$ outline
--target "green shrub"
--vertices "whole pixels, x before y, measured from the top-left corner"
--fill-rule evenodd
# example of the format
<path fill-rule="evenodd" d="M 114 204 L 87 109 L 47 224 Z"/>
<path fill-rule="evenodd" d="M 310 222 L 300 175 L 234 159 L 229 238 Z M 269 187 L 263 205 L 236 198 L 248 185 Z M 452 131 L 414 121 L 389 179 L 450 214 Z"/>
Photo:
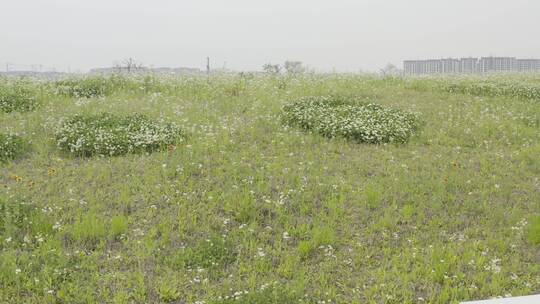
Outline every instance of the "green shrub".
<path fill-rule="evenodd" d="M 19 136 L 15 135 L 9 135 L 0 133 L 0 162 L 5 162 L 9 160 L 18 158 L 25 153 L 28 148 L 28 144 L 24 140 L 24 139 Z"/>
<path fill-rule="evenodd" d="M 535 245 L 540 245 L 540 216 L 534 216 L 529 222 L 529 223 L 526 235 L 529 242 Z"/>
<path fill-rule="evenodd" d="M 0 112 L 8 113 L 15 112 L 25 112 L 34 110 L 39 104 L 36 92 L 33 90 L 29 84 L 21 83 L 18 82 L 14 83 L 0 83 Z"/>
<path fill-rule="evenodd" d="M 314 132 L 330 138 L 340 136 L 357 142 L 372 143 L 405 143 L 420 126 L 419 120 L 416 114 L 404 112 L 396 109 L 386 108 L 380 105 L 368 103 L 360 103 L 344 97 L 323 96 L 304 98 L 283 107 L 282 118 L 285 124 Z"/>
<path fill-rule="evenodd" d="M 111 114 L 103 113 L 95 115 L 76 115 L 66 120 L 60 125 L 55 134 L 57 146 L 62 150 L 73 154 L 77 156 L 90 156 L 94 155 L 111 156 L 123 155 L 129 153 L 134 153 L 151 152 L 157 150 L 166 148 L 183 140 L 183 135 L 180 127 L 173 123 L 159 122 L 151 120 L 144 115 L 118 116 Z"/>

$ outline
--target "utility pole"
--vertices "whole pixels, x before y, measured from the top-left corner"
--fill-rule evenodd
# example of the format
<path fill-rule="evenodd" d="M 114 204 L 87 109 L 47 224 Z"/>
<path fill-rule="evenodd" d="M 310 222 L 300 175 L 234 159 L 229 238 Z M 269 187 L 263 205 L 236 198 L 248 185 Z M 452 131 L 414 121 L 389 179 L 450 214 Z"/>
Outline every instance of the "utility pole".
<path fill-rule="evenodd" d="M 10 69 L 9 65 L 11 64 L 8 62 L 6 62 L 6 72 L 8 72 L 9 74 Z"/>
<path fill-rule="evenodd" d="M 211 58 L 207 57 L 206 74 L 207 72 L 207 81 L 210 82 L 210 59 Z"/>

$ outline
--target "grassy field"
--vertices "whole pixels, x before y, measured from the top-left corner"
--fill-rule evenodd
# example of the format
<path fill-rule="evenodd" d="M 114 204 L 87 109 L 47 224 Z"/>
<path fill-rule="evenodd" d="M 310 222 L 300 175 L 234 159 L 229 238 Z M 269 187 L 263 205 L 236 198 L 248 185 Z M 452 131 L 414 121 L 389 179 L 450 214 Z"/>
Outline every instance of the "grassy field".
<path fill-rule="evenodd" d="M 111 78 L 55 82 L 0 80 L 0 92 L 15 102 L 0 112 L 0 132 L 23 140 L 0 163 L 0 301 L 4 303 L 451 303 L 466 300 L 540 293 L 540 94 L 540 76 L 508 76 L 489 79 L 401 79 L 346 75 L 279 77 L 246 75 L 205 78 Z M 282 123 L 282 106 L 309 96 L 342 96 L 416 114 L 422 124 L 405 143 L 370 144 L 339 137 L 332 138 Z M 58 126 L 79 114 L 90 118 L 105 112 L 120 117 L 135 114 L 182 129 L 181 139 L 162 145 L 125 148 L 117 157 L 86 153 L 59 144 Z M 493 91 L 498 84 L 510 89 Z"/>

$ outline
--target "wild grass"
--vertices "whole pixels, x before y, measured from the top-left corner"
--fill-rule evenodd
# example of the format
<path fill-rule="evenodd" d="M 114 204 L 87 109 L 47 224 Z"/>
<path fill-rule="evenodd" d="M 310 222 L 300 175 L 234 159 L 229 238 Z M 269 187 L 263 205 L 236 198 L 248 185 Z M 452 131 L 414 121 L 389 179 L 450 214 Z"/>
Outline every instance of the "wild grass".
<path fill-rule="evenodd" d="M 39 88 L 40 106 L 33 111 L 0 113 L 0 130 L 7 134 L 19 134 L 33 146 L 22 158 L 0 164 L 0 302 L 13 303 L 318 303 L 452 303 L 468 300 L 539 293 L 540 287 L 538 220 L 540 205 L 540 103 L 511 96 L 478 96 L 434 89 L 416 90 L 403 80 L 350 75 L 298 75 L 294 77 L 265 76 L 244 74 L 203 78 L 135 77 L 116 82 L 111 93 L 85 99 L 55 93 L 55 83 L 33 82 L 27 85 Z M 282 123 L 283 106 L 307 96 L 345 96 L 384 108 L 420 114 L 423 126 L 402 144 L 367 144 L 337 136 L 331 138 Z M 98 150 L 101 157 L 76 157 L 57 146 L 57 126 L 77 116 L 85 136 L 100 128 L 107 131 L 110 123 L 93 126 L 103 113 L 115 117 L 111 125 L 138 112 L 154 123 L 175 123 L 190 139 L 162 152 L 121 154 L 111 158 L 108 150 Z M 509 75 L 500 81 L 536 83 Z"/>
<path fill-rule="evenodd" d="M 540 216 L 534 216 L 529 224 L 527 232 L 527 237 L 530 242 L 535 245 L 540 245 Z"/>
<path fill-rule="evenodd" d="M 409 84 L 412 88 L 421 89 L 433 89 L 451 93 L 457 93 L 475 96 L 504 97 L 509 97 L 536 101 L 540 101 L 540 84 L 529 79 L 516 76 L 516 78 L 508 77 L 504 78 L 499 76 L 494 76 L 487 78 L 471 77 L 451 77 L 419 79 L 412 80 Z"/>

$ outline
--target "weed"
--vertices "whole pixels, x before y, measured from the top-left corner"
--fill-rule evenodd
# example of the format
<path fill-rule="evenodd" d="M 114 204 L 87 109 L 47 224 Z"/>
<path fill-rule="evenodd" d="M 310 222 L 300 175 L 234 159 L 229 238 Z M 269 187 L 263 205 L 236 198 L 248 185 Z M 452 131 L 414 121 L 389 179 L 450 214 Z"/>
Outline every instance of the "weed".
<path fill-rule="evenodd" d="M 119 237 L 127 232 L 128 225 L 127 218 L 124 216 L 114 216 L 111 220 L 111 224 L 110 233 L 111 237 L 115 238 Z"/>
<path fill-rule="evenodd" d="M 529 242 L 535 245 L 539 245 L 540 243 L 540 216 L 535 216 L 534 218 L 533 216 L 529 222 L 529 225 L 527 231 L 527 238 Z"/>
<path fill-rule="evenodd" d="M 162 302 L 169 303 L 179 300 L 181 294 L 179 289 L 178 282 L 174 277 L 167 276 L 160 280 L 158 285 L 157 290 L 159 297 Z"/>
<path fill-rule="evenodd" d="M 103 220 L 98 218 L 96 214 L 92 213 L 87 213 L 74 223 L 72 230 L 72 233 L 74 240 L 84 245 L 86 248 L 91 249 L 95 248 L 105 237 L 107 233 L 107 229 L 105 224 Z"/>

